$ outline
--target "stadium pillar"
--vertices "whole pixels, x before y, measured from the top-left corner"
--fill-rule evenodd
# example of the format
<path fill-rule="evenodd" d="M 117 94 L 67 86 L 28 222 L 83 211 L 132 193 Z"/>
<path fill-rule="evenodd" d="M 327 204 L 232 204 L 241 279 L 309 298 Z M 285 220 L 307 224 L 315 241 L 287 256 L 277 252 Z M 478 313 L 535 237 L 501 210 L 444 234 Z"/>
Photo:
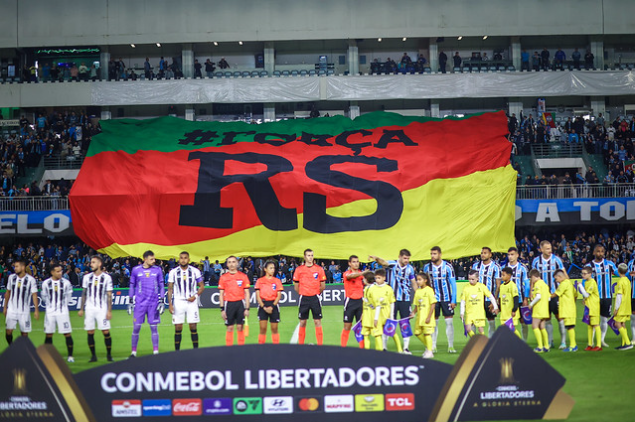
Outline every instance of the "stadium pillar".
<path fill-rule="evenodd" d="M 192 105 L 187 105 L 185 111 L 185 120 L 192 121 L 194 121 L 195 111 L 194 106 Z"/>
<path fill-rule="evenodd" d="M 521 70 L 521 45 L 519 36 L 512 36 L 511 39 L 511 56 L 512 64 L 518 72 Z"/>
<path fill-rule="evenodd" d="M 603 39 L 599 36 L 590 36 L 590 51 L 594 56 L 594 60 L 595 68 L 599 70 L 604 70 L 604 50 Z"/>
<path fill-rule="evenodd" d="M 100 76 L 101 80 L 108 80 L 108 65 L 111 56 L 107 46 L 104 46 L 100 48 Z"/>
<path fill-rule="evenodd" d="M 439 101 L 437 100 L 431 100 L 430 103 L 430 116 L 433 117 L 437 118 L 441 117 L 440 114 L 440 110 Z"/>
<path fill-rule="evenodd" d="M 430 67 L 432 72 L 438 72 L 439 70 L 438 57 L 438 47 L 437 43 L 436 38 L 430 38 L 429 43 L 429 65 Z"/>
<path fill-rule="evenodd" d="M 263 118 L 264 122 L 270 122 L 275 121 L 276 117 L 275 108 L 275 103 L 265 103 L 263 109 Z"/>
<path fill-rule="evenodd" d="M 605 98 L 603 97 L 591 97 L 591 108 L 593 112 L 593 115 L 597 117 L 600 113 L 602 113 L 604 117 L 606 114 L 606 105 Z"/>
<path fill-rule="evenodd" d="M 359 51 L 356 40 L 348 40 L 348 50 L 347 54 L 348 58 L 348 70 L 350 75 L 359 75 Z"/>
<path fill-rule="evenodd" d="M 518 120 L 520 117 L 520 113 L 523 109 L 523 103 L 521 99 L 519 98 L 508 98 L 508 113 L 510 116 L 515 113 Z"/>
<path fill-rule="evenodd" d="M 360 116 L 360 108 L 357 102 L 358 101 L 351 101 L 349 105 L 349 112 L 348 114 L 350 119 L 352 120 Z"/>
<path fill-rule="evenodd" d="M 183 44 L 182 51 L 182 68 L 183 76 L 187 78 L 192 78 L 194 73 L 194 54 L 192 44 Z"/>
<path fill-rule="evenodd" d="M 275 54 L 274 43 L 270 41 L 264 43 L 264 70 L 268 72 L 269 75 L 272 75 L 275 69 Z"/>
<path fill-rule="evenodd" d="M 101 116 L 101 120 L 109 120 L 112 118 L 112 114 L 110 110 L 106 107 L 102 107 L 101 113 L 100 118 Z"/>

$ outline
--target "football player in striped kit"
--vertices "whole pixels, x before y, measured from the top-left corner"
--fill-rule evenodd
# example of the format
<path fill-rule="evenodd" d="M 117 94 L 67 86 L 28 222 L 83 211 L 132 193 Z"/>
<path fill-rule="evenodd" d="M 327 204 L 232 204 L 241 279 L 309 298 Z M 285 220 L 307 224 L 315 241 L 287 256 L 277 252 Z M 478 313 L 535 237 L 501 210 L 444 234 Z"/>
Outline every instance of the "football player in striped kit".
<path fill-rule="evenodd" d="M 618 269 L 614 262 L 605 259 L 605 247 L 599 244 L 594 247 L 593 254 L 595 259 L 588 264 L 593 270 L 593 278 L 596 280 L 600 299 L 600 319 L 601 339 L 603 348 L 608 346 L 605 341 L 608 325 L 608 321 L 611 316 L 611 308 L 613 299 L 612 284 L 612 277 L 618 277 Z"/>
<path fill-rule="evenodd" d="M 442 252 L 440 246 L 433 246 L 430 252 L 431 262 L 424 266 L 423 272 L 427 274 L 430 280 L 430 284 L 433 288 L 436 300 L 435 309 L 435 319 L 438 321 L 441 314 L 443 314 L 446 327 L 446 334 L 448 342 L 448 353 L 457 353 L 453 347 L 454 337 L 453 317 L 456 304 L 456 294 L 457 290 L 454 270 L 451 264 L 441 258 Z M 432 335 L 432 351 L 436 354 L 436 348 L 438 332 L 438 322 L 437 322 Z"/>
<path fill-rule="evenodd" d="M 82 296 L 81 308 L 78 314 L 81 317 L 85 315 L 84 329 L 87 331 L 88 340 L 88 344 L 91 354 L 91 358 L 88 362 L 96 362 L 95 341 L 94 337 L 96 325 L 103 335 L 107 354 L 107 361 L 113 361 L 111 354 L 112 340 L 110 334 L 112 311 L 112 299 L 113 285 L 111 277 L 103 271 L 103 261 L 102 257 L 98 255 L 91 256 L 90 267 L 92 272 L 84 276 L 82 282 L 83 291 Z"/>
<path fill-rule="evenodd" d="M 53 344 L 53 335 L 56 330 L 65 336 L 68 354 L 68 362 L 74 362 L 73 353 L 73 341 L 71 333 L 72 331 L 68 306 L 69 302 L 72 297 L 73 289 L 69 280 L 62 277 L 62 266 L 58 263 L 53 263 L 50 267 L 49 272 L 51 276 L 42 283 L 42 289 L 41 296 L 46 310 L 44 324 L 45 340 L 45 344 Z"/>
<path fill-rule="evenodd" d="M 478 271 L 480 283 L 484 284 L 494 297 L 498 297 L 498 290 L 500 285 L 501 275 L 501 269 L 499 265 L 492 260 L 492 249 L 486 246 L 482 248 L 480 261 L 473 264 L 472 269 Z M 486 295 L 484 302 L 485 314 L 488 321 L 488 338 L 492 336 L 495 330 L 495 323 L 496 315 L 492 310 L 497 307 L 497 304 L 493 304 Z"/>
<path fill-rule="evenodd" d="M 175 350 L 180 350 L 182 335 L 183 325 L 186 319 L 189 325 L 193 348 L 198 348 L 198 341 L 197 324 L 200 320 L 198 304 L 198 297 L 204 292 L 204 279 L 199 269 L 189 265 L 190 261 L 190 256 L 188 252 L 184 251 L 179 254 L 179 266 L 174 268 L 169 272 L 168 283 L 168 297 L 169 311 L 173 315 L 172 320 L 175 327 L 175 333 L 174 340 Z"/>
<path fill-rule="evenodd" d="M 19 323 L 21 335 L 27 337 L 32 328 L 30 311 L 31 299 L 35 308 L 34 315 L 35 319 L 39 319 L 39 304 L 37 294 L 37 282 L 32 276 L 26 273 L 26 264 L 24 260 L 19 259 L 14 262 L 14 269 L 15 273 L 9 276 L 6 289 L 4 307 L 3 312 L 5 316 L 6 328 L 6 340 L 10 346 L 13 340 L 13 332 Z"/>
<path fill-rule="evenodd" d="M 532 269 L 537 269 L 541 274 L 541 278 L 547 285 L 550 289 L 551 294 L 555 293 L 556 289 L 556 285 L 554 275 L 555 271 L 559 269 L 565 269 L 561 259 L 552 253 L 552 244 L 546 240 L 540 241 L 540 249 L 541 255 L 535 257 L 532 263 Z M 546 330 L 548 334 L 548 340 L 549 344 L 544 347 L 550 349 L 553 345 L 553 326 L 551 320 L 552 313 L 559 322 L 559 330 L 561 337 L 561 344 L 559 348 L 563 351 L 566 347 L 566 336 L 564 320 L 560 321 L 558 314 L 559 305 L 558 304 L 559 300 L 556 296 L 549 301 L 549 310 L 550 316 L 545 325 Z"/>
<path fill-rule="evenodd" d="M 632 339 L 632 343 L 635 347 L 635 286 L 635 256 L 627 263 L 627 272 L 626 276 L 628 277 L 631 283 L 632 296 L 631 301 L 631 305 L 632 313 L 630 321 L 631 323 Z"/>
<path fill-rule="evenodd" d="M 529 302 L 528 300 L 530 295 L 530 281 L 528 275 L 528 271 L 524 264 L 518 261 L 519 257 L 519 250 L 515 247 L 509 247 L 507 255 L 508 259 L 508 263 L 507 267 L 513 271 L 512 277 L 512 281 L 516 283 L 519 294 L 520 306 L 527 306 Z M 521 323 L 522 335 L 523 340 L 527 341 L 529 328 L 529 325 L 525 324 L 522 318 L 520 318 Z"/>

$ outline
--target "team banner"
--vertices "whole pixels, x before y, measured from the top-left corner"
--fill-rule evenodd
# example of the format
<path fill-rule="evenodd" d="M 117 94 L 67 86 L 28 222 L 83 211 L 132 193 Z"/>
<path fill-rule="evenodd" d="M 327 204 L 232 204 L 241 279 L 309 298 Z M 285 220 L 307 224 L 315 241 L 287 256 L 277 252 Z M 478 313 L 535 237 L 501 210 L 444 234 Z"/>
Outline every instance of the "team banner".
<path fill-rule="evenodd" d="M 564 225 L 633 224 L 635 220 L 635 198 L 586 198 L 552 199 L 543 199 L 516 200 L 516 226 L 547 226 Z M 546 196 L 546 190 L 536 190 L 537 195 Z M 611 186 L 606 186 L 607 193 L 611 191 Z M 579 192 L 584 194 L 584 188 L 580 187 Z"/>
<path fill-rule="evenodd" d="M 141 357 L 108 364 L 71 375 L 66 363 L 53 346 L 41 346 L 36 350 L 28 338 L 19 338 L 0 357 L 4 363 L 0 378 L 0 420 L 21 420 L 46 419 L 60 421 L 116 421 L 157 416 L 166 421 L 179 420 L 184 416 L 195 416 L 202 420 L 209 416 L 241 416 L 244 421 L 295 421 L 300 417 L 304 422 L 341 421 L 383 422 L 387 420 L 397 420 L 405 422 L 534 419 L 566 419 L 575 403 L 562 389 L 565 379 L 505 327 L 500 327 L 491 339 L 478 335 L 471 339 L 454 367 L 445 363 L 408 356 L 377 351 L 331 346 L 314 347 L 284 344 L 248 345 L 232 348 L 230 353 L 226 347 L 201 348 Z"/>
<path fill-rule="evenodd" d="M 52 210 L 50 211 L 4 211 L 0 212 L 0 236 L 51 236 L 73 236 L 73 228 L 71 222 L 71 213 L 67 210 Z"/>
<path fill-rule="evenodd" d="M 300 256 L 308 246 L 321 258 L 346 259 L 350 254 L 395 257 L 400 249 L 408 247 L 414 260 L 426 258 L 432 245 L 442 245 L 446 259 L 478 254 L 484 244 L 499 252 L 514 244 L 514 208 L 516 173 L 509 164 L 511 145 L 506 138 L 507 122 L 504 112 L 482 114 L 462 119 L 439 119 L 408 117 L 377 111 L 352 120 L 342 116 L 251 125 L 245 123 L 191 122 L 171 117 L 146 120 L 102 121 L 103 132 L 93 138 L 88 154 L 69 196 L 75 233 L 90 246 L 113 257 L 136 256 L 151 248 L 158 258 L 170 258 L 187 249 L 193 257 L 238 255 L 265 256 L 281 254 Z"/>

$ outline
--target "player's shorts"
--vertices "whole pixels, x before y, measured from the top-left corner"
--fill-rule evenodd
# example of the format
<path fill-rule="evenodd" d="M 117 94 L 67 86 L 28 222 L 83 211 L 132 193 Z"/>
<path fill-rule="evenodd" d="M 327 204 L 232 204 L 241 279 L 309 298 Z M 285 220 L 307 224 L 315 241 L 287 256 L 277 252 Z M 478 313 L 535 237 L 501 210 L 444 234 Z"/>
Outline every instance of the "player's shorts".
<path fill-rule="evenodd" d="M 52 314 L 46 313 L 44 321 L 44 330 L 45 334 L 54 334 L 56 331 L 56 325 L 57 327 L 57 333 L 64 334 L 71 333 L 72 331 L 69 314 Z"/>
<path fill-rule="evenodd" d="M 237 301 L 225 301 L 225 309 L 227 318 L 224 324 L 228 326 L 239 325 L 244 325 L 244 313 L 245 309 L 244 302 L 241 300 Z"/>
<path fill-rule="evenodd" d="M 608 298 L 604 299 L 600 299 L 600 315 L 603 317 L 610 318 L 611 316 L 612 299 Z"/>
<path fill-rule="evenodd" d="M 451 302 L 447 302 L 443 301 L 444 302 L 436 302 L 435 307 L 435 318 L 439 318 L 441 314 L 442 313 L 444 317 L 453 317 L 454 315 L 454 309 L 450 308 Z"/>
<path fill-rule="evenodd" d="M 264 301 L 263 299 L 263 304 L 267 307 L 271 306 L 273 308 L 271 314 L 267 313 L 262 307 L 259 306 L 257 316 L 259 321 L 268 321 L 272 323 L 280 323 L 280 311 L 278 305 L 274 305 L 274 301 Z"/>
<path fill-rule="evenodd" d="M 152 325 L 156 325 L 160 324 L 160 315 L 157 309 L 158 303 L 140 303 L 134 306 L 133 323 L 138 324 L 144 324 L 147 315 L 147 320 L 148 324 Z"/>
<path fill-rule="evenodd" d="M 362 332 L 360 333 L 364 336 L 367 336 L 371 334 L 372 333 L 373 327 L 367 327 L 363 326 L 362 328 Z"/>
<path fill-rule="evenodd" d="M 590 316 L 589 319 L 589 325 L 591 326 L 595 326 L 600 324 L 600 317 L 598 316 Z"/>
<path fill-rule="evenodd" d="M 489 307 L 491 304 L 491 302 L 489 301 L 485 301 L 484 304 L 485 315 L 487 320 L 495 320 L 497 315 L 490 311 Z"/>
<path fill-rule="evenodd" d="M 565 327 L 574 326 L 575 326 L 576 322 L 576 318 L 563 318 Z"/>
<path fill-rule="evenodd" d="M 548 319 L 552 315 L 556 316 L 556 319 L 559 313 L 559 297 L 557 296 L 552 298 L 551 298 L 549 302 L 549 315 Z"/>
<path fill-rule="evenodd" d="M 309 312 L 310 310 L 314 320 L 322 320 L 322 307 L 320 298 L 316 295 L 317 296 L 300 296 L 298 308 L 299 312 L 299 320 L 308 320 Z"/>
<path fill-rule="evenodd" d="M 87 331 L 91 331 L 95 330 L 95 327 L 101 331 L 106 330 L 110 330 L 111 326 L 110 321 L 106 318 L 107 312 L 107 308 L 96 308 L 86 307 L 85 314 L 84 329 Z"/>
<path fill-rule="evenodd" d="M 356 299 L 346 298 L 344 305 L 344 310 L 343 323 L 352 323 L 355 321 L 360 321 L 362 317 L 363 307 L 363 299 Z"/>
<path fill-rule="evenodd" d="M 172 320 L 173 324 L 183 324 L 187 319 L 187 323 L 191 324 L 200 322 L 200 317 L 199 312 L 198 301 L 190 302 L 186 300 L 181 299 L 179 300 L 175 300 L 173 306 L 174 310 L 174 314 L 172 316 Z"/>
<path fill-rule="evenodd" d="M 615 322 L 623 323 L 627 322 L 630 318 L 630 316 L 619 316 L 619 315 L 614 317 Z"/>
<path fill-rule="evenodd" d="M 19 313 L 13 312 L 7 312 L 6 321 L 6 330 L 15 330 L 18 324 L 22 333 L 28 333 L 32 331 L 31 318 L 30 312 Z"/>
<path fill-rule="evenodd" d="M 395 303 L 393 319 L 402 319 L 407 318 L 410 316 L 411 312 L 411 302 L 409 301 L 396 301 Z M 396 316 L 399 314 L 399 317 Z"/>
<path fill-rule="evenodd" d="M 486 323 L 486 319 L 474 319 L 467 317 L 466 316 L 465 324 L 467 325 L 471 325 L 475 327 L 485 327 Z"/>
<path fill-rule="evenodd" d="M 429 335 L 433 334 L 435 330 L 435 326 L 416 326 L 414 330 L 414 335 L 417 336 L 421 335 L 421 334 L 425 335 Z"/>

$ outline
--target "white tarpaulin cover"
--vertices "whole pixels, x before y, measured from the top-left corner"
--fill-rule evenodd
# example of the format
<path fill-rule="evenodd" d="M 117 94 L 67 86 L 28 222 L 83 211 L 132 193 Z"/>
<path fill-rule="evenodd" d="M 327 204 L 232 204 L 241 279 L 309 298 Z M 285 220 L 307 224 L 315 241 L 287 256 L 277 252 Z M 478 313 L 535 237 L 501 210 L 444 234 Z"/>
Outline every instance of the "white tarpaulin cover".
<path fill-rule="evenodd" d="M 320 92 L 319 88 L 320 78 L 316 77 L 286 77 L 284 78 L 222 78 L 206 80 L 194 79 L 115 82 L 108 82 L 96 83 L 92 85 L 91 97 L 93 105 L 132 105 L 155 104 L 186 104 L 219 103 L 283 102 L 306 101 L 320 100 Z"/>

